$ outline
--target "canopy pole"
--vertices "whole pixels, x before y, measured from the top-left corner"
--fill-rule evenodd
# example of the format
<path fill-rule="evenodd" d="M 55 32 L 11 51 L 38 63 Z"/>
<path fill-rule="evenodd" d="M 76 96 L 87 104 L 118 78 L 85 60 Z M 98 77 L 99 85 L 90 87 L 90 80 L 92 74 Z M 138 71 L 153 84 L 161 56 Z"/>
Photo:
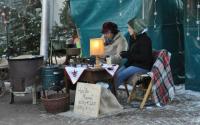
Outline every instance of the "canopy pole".
<path fill-rule="evenodd" d="M 142 5 L 142 19 L 146 18 L 145 17 L 145 0 L 143 0 Z"/>
<path fill-rule="evenodd" d="M 40 47 L 40 55 L 44 56 L 44 61 L 47 61 L 48 57 L 48 50 L 49 34 L 49 4 L 48 0 L 42 0 L 42 17 L 41 28 L 41 32 Z"/>

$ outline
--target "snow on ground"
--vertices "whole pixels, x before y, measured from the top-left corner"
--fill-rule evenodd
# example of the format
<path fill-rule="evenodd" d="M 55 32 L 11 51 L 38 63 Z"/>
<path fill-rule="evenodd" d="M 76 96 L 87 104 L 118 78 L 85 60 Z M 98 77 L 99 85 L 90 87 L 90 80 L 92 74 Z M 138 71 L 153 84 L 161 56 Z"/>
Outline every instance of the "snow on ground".
<path fill-rule="evenodd" d="M 123 125 L 156 125 L 200 125 L 200 92 L 196 92 L 185 89 L 184 85 L 180 86 L 176 86 L 176 95 L 174 100 L 169 104 L 164 107 L 159 108 L 151 105 L 144 110 L 140 110 L 137 106 L 133 109 L 131 105 L 127 105 L 126 100 L 127 99 L 125 91 L 120 91 L 118 98 L 119 102 L 126 108 L 122 112 L 114 113 L 107 115 L 101 116 L 98 118 L 86 118 L 80 117 L 72 112 L 73 108 L 68 112 L 64 114 L 66 115 L 60 114 L 56 114 L 58 115 L 46 113 L 41 103 L 32 106 L 31 95 L 28 95 L 24 97 L 16 97 L 15 103 L 11 105 L 9 103 L 10 97 L 8 92 L 4 97 L 0 97 L 0 125 L 69 125 L 67 124 L 74 125 Z M 71 94 L 73 97 L 74 93 L 72 90 Z"/>

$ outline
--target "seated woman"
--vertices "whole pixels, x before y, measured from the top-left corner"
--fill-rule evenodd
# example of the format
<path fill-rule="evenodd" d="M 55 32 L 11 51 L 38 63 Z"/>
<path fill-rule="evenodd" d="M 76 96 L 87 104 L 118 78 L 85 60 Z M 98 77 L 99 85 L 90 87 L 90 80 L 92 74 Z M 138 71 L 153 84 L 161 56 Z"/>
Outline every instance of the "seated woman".
<path fill-rule="evenodd" d="M 151 40 L 147 35 L 145 32 L 147 31 L 146 25 L 143 19 L 133 19 L 128 22 L 128 31 L 130 35 L 130 46 L 128 50 L 129 51 L 122 51 L 120 54 L 122 58 L 126 58 L 127 60 L 127 62 L 117 71 L 116 76 L 115 83 L 117 87 L 117 88 L 126 80 L 134 74 L 137 73 L 145 73 L 149 71 L 151 69 L 152 65 L 152 47 Z"/>
<path fill-rule="evenodd" d="M 121 63 L 121 59 L 122 59 L 120 55 L 120 52 L 123 51 L 127 51 L 128 47 L 128 44 L 126 40 L 123 35 L 119 32 L 118 27 L 115 23 L 111 22 L 105 22 L 103 25 L 102 30 L 103 36 L 105 40 L 105 56 L 110 56 L 111 60 L 111 63 L 115 64 L 119 64 Z"/>

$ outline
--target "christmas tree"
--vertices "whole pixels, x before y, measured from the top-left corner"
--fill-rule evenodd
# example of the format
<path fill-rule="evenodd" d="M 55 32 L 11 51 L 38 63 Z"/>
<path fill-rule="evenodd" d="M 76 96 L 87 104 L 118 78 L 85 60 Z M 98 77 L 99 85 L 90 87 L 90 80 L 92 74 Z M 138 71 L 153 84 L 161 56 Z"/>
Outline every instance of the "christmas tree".
<path fill-rule="evenodd" d="M 1 47 L 6 45 L 6 47 L 3 47 L 3 52 L 7 54 L 9 56 L 15 56 L 23 54 L 38 54 L 39 52 L 40 39 L 41 21 L 41 4 L 40 0 L 22 0 L 24 4 L 21 8 L 22 9 L 16 9 L 10 6 L 3 3 L 0 4 L 0 8 L 1 22 L 0 21 L 1 29 L 1 34 L 0 38 L 1 42 Z M 2 52 L 2 48 L 0 51 Z"/>

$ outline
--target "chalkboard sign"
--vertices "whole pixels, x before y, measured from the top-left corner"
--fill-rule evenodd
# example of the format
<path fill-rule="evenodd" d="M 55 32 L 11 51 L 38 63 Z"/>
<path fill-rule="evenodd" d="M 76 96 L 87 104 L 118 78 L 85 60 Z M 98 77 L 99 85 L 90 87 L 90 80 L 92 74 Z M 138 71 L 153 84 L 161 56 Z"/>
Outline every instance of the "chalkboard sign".
<path fill-rule="evenodd" d="M 98 117 L 99 113 L 100 103 L 101 90 L 101 86 L 95 84 L 81 83 L 80 82 L 77 84 L 75 100 L 74 112 L 79 114 L 91 117 Z"/>

